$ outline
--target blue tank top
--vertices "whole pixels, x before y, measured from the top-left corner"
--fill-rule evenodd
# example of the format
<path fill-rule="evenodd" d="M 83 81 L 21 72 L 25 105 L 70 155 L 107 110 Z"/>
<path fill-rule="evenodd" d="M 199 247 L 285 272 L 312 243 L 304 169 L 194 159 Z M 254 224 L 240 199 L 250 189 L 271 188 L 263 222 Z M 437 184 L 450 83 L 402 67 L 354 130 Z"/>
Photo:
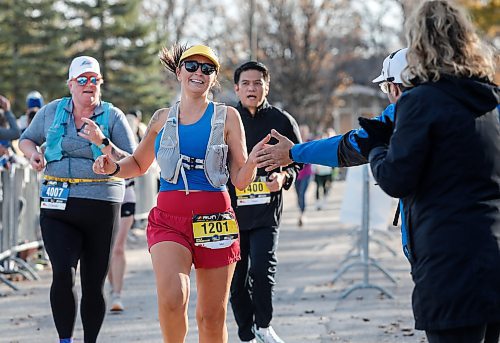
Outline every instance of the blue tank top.
<path fill-rule="evenodd" d="M 204 160 L 211 129 L 211 121 L 215 107 L 211 101 L 201 118 L 195 123 L 187 125 L 180 124 L 178 127 L 179 133 L 179 143 L 180 153 L 184 155 Z M 186 170 L 186 176 L 188 184 L 190 190 L 213 191 L 221 191 L 226 190 L 226 186 L 219 188 L 214 188 L 206 178 L 204 170 Z M 179 176 L 177 183 L 173 184 L 168 182 L 160 177 L 160 191 L 185 190 L 184 180 Z M 158 134 L 155 141 L 155 155 L 157 154 L 163 132 L 163 127 Z"/>

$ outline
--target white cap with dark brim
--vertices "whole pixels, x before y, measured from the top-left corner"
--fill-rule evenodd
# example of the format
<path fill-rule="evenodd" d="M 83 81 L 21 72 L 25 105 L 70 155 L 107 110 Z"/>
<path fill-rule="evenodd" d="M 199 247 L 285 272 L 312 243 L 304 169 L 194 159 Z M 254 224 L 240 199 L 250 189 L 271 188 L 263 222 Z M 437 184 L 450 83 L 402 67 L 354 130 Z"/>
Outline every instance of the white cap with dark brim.
<path fill-rule="evenodd" d="M 408 49 L 404 48 L 394 52 L 384 59 L 381 74 L 377 78 L 373 79 L 372 83 L 378 83 L 386 81 L 402 84 L 401 72 L 405 69 L 407 65 L 406 54 Z"/>

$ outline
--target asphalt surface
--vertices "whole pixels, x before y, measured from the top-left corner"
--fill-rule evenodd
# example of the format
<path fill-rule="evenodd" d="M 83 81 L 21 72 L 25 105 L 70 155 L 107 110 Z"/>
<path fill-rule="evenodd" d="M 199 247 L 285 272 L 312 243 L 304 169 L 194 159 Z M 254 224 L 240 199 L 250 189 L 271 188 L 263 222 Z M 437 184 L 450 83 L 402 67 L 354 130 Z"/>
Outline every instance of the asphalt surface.
<path fill-rule="evenodd" d="M 313 183 L 308 192 L 307 220 L 302 228 L 297 225 L 298 214 L 294 190 L 286 192 L 284 218 L 281 230 L 278 254 L 279 261 L 274 305 L 275 309 L 272 325 L 285 342 L 350 342 L 361 343 L 396 342 L 426 342 L 424 333 L 413 329 L 414 323 L 411 310 L 411 292 L 413 285 L 410 278 L 408 263 L 401 252 L 399 229 L 395 228 L 373 234 L 386 247 L 372 239 L 369 256 L 394 278 L 395 284 L 376 267 L 365 268 L 359 265 L 361 258 L 354 250 L 349 253 L 355 242 L 357 229 L 339 223 L 339 216 L 344 183 L 336 181 L 328 200 L 322 210 L 316 210 L 313 198 Z M 162 342 L 157 313 L 155 281 L 143 230 L 134 230 L 135 241 L 129 241 L 127 254 L 128 264 L 124 291 L 122 296 L 126 310 L 119 314 L 107 313 L 99 338 L 99 342 Z M 41 280 L 15 282 L 20 289 L 17 293 L 0 283 L 0 342 L 57 342 L 57 335 L 52 320 L 49 301 L 50 267 L 40 272 Z M 198 342 L 195 314 L 196 292 L 193 273 L 189 309 L 189 324 L 188 343 Z M 228 318 L 229 342 L 239 342 L 233 315 L 229 305 Z M 78 317 L 75 332 L 75 342 L 83 342 L 81 323 Z M 334 276 L 345 263 L 359 264 L 347 269 L 333 284 Z M 343 294 L 352 286 L 362 286 L 355 289 L 344 298 Z M 388 298 L 378 287 L 392 294 L 395 298 Z M 395 257 L 388 248 L 396 252 Z"/>

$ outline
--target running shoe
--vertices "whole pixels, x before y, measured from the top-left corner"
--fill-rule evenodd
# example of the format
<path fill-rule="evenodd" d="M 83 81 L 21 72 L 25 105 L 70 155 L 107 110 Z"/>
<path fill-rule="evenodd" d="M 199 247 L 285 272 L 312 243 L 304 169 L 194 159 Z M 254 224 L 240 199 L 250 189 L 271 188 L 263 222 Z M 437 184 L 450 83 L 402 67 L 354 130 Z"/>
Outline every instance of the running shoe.
<path fill-rule="evenodd" d="M 267 327 L 269 328 L 259 328 L 256 326 L 254 326 L 253 331 L 255 336 L 258 343 L 285 343 L 276 333 L 272 327 L 272 326 Z"/>
<path fill-rule="evenodd" d="M 110 311 L 113 312 L 121 312 L 125 309 L 121 300 L 121 296 L 118 294 L 112 294 L 111 300 L 111 304 Z"/>

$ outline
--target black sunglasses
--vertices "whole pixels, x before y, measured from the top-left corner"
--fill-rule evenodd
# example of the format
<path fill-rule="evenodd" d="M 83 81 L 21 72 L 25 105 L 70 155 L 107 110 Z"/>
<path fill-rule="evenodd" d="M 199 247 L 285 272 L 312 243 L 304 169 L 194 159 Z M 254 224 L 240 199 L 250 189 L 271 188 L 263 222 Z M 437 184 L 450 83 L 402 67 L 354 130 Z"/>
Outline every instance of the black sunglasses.
<path fill-rule="evenodd" d="M 206 75 L 210 75 L 216 71 L 216 67 L 214 64 L 208 63 L 203 63 L 196 61 L 185 61 L 181 63 L 183 64 L 186 71 L 190 72 L 194 72 L 198 70 L 199 67 L 201 67 L 201 72 Z"/>

